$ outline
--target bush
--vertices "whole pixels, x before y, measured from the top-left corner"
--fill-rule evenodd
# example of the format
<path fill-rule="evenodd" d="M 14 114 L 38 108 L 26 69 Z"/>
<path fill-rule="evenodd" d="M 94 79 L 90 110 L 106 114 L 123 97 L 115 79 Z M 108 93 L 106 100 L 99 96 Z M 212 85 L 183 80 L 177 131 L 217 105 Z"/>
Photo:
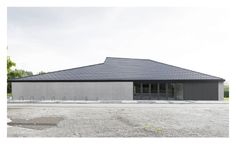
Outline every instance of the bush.
<path fill-rule="evenodd" d="M 226 85 L 224 87 L 224 96 L 225 98 L 229 98 L 229 87 L 230 86 Z"/>
<path fill-rule="evenodd" d="M 229 91 L 224 91 L 224 96 L 225 98 L 229 98 Z"/>

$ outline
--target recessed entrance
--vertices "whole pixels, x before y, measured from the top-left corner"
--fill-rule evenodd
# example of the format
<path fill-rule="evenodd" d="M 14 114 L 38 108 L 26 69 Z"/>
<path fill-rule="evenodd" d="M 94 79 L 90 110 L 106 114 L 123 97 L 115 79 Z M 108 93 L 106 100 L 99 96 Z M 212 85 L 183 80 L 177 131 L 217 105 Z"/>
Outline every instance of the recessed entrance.
<path fill-rule="evenodd" d="M 160 82 L 134 82 L 133 85 L 133 95 L 134 93 L 133 99 L 136 100 L 183 100 L 183 85 L 182 83 L 178 83 Z"/>

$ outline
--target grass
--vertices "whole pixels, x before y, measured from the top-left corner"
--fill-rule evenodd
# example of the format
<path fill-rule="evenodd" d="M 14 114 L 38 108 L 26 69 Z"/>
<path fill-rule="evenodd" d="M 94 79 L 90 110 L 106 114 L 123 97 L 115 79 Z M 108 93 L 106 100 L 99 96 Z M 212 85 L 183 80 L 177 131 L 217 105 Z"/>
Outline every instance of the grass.
<path fill-rule="evenodd" d="M 144 127 L 144 129 L 148 131 L 152 131 L 156 133 L 157 133 L 157 134 L 162 132 L 162 128 L 157 127 L 147 124 L 145 124 Z"/>
<path fill-rule="evenodd" d="M 229 98 L 224 98 L 224 101 L 228 102 L 229 100 Z"/>
<path fill-rule="evenodd" d="M 7 98 L 10 99 L 8 98 L 12 97 L 12 93 L 7 93 Z"/>

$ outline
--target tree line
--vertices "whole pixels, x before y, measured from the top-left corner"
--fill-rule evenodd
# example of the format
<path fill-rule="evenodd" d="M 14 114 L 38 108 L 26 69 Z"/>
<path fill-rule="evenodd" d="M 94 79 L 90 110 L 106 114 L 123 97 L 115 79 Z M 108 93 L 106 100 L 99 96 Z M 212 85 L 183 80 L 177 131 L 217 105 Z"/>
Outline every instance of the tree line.
<path fill-rule="evenodd" d="M 9 55 L 7 58 L 7 80 L 11 80 L 11 79 L 24 77 L 34 75 L 33 72 L 21 69 L 16 69 L 15 66 L 16 68 L 16 63 L 12 60 L 11 59 Z M 8 82 L 7 85 L 7 93 L 11 93 L 11 83 Z M 42 74 L 46 73 L 42 71 L 37 74 Z"/>

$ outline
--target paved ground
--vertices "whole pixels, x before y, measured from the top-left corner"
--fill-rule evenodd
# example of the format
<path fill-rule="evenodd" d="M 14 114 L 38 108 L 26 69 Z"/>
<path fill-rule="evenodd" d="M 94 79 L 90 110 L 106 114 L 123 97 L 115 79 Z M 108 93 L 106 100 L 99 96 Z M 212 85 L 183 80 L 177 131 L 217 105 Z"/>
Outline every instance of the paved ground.
<path fill-rule="evenodd" d="M 228 103 L 218 103 L 186 104 L 178 103 L 180 104 L 173 103 L 175 104 L 8 104 L 8 117 L 13 121 L 9 123 L 8 132 L 8 137 L 229 137 L 229 128 Z"/>

